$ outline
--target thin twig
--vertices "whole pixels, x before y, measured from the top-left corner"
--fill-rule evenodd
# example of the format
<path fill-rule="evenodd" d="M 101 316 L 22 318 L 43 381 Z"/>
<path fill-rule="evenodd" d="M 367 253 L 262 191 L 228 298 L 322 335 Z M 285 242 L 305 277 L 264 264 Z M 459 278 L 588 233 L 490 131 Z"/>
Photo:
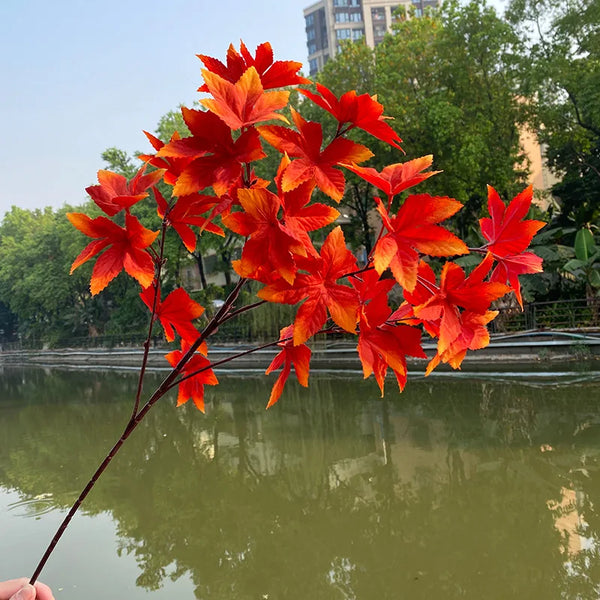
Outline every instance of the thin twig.
<path fill-rule="evenodd" d="M 30 584 L 34 584 L 70 522 L 84 500 L 118 451 L 155 403 L 170 389 L 170 385 L 177 377 L 192 356 L 203 341 L 214 332 L 220 322 L 229 311 L 236 300 L 246 280 L 241 278 L 222 306 L 178 363 L 163 381 L 144 405 L 128 422 L 123 432 L 94 473 L 82 491 L 61 523 L 36 568 L 30 580 Z"/>

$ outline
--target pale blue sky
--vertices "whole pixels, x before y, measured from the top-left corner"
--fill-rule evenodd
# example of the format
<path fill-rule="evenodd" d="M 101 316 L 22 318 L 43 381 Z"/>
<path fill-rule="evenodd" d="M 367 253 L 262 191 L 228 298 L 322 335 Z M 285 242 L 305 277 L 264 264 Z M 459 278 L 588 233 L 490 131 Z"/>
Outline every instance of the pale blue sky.
<path fill-rule="evenodd" d="M 82 203 L 86 197 L 84 188 L 95 182 L 96 171 L 104 166 L 99 154 L 108 147 L 116 146 L 131 153 L 136 150 L 151 150 L 141 130 L 154 131 L 160 116 L 181 104 L 191 105 L 199 96 L 195 89 L 201 84 L 199 52 L 224 60 L 228 45 L 243 40 L 252 51 L 262 41 L 271 41 L 277 59 L 307 62 L 304 28 L 303 8 L 311 4 L 310 0 L 257 0 L 253 1 L 217 0 L 0 0 L 0 129 L 2 136 L 0 147 L 0 218 L 11 205 L 27 208 Z"/>

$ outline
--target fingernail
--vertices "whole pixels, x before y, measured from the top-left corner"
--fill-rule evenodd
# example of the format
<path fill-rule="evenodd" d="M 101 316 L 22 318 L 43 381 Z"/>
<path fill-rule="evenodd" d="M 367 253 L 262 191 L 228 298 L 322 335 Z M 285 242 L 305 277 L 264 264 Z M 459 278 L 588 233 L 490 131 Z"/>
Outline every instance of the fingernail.
<path fill-rule="evenodd" d="M 11 600 L 34 600 L 36 595 L 34 587 L 29 584 L 27 584 L 12 597 Z"/>

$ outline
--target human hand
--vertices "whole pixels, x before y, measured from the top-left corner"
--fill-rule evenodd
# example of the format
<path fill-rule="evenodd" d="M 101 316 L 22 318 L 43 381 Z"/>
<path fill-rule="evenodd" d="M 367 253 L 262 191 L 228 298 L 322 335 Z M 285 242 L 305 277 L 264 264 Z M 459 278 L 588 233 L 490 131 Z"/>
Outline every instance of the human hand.
<path fill-rule="evenodd" d="M 29 579 L 25 578 L 21 578 L 0 582 L 0 600 L 55 600 L 50 588 L 46 585 L 37 581 L 33 586 L 28 583 Z"/>

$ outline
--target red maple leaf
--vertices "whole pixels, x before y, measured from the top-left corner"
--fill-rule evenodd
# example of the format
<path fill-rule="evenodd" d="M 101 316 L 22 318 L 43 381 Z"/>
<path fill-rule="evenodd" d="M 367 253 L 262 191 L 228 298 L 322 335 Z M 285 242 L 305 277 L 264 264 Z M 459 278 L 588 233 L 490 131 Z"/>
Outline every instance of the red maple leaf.
<path fill-rule="evenodd" d="M 371 134 L 375 137 L 392 145 L 399 149 L 402 140 L 386 121 L 392 118 L 383 116 L 383 106 L 377 101 L 377 97 L 366 94 L 357 95 L 355 90 L 344 93 L 339 99 L 324 85 L 317 83 L 316 86 L 318 94 L 306 89 L 299 89 L 300 93 L 306 96 L 319 106 L 334 116 L 338 123 L 338 131 L 347 130 L 357 127 Z"/>
<path fill-rule="evenodd" d="M 125 176 L 106 170 L 99 170 L 97 176 L 100 185 L 91 186 L 86 188 L 87 192 L 98 206 L 109 216 L 113 216 L 124 209 L 129 210 L 131 206 L 148 196 L 147 189 L 157 184 L 163 177 L 164 170 L 156 170 L 144 176 L 145 164 L 138 171 L 129 183 Z"/>
<path fill-rule="evenodd" d="M 295 304 L 304 299 L 305 300 L 298 310 L 294 324 L 294 345 L 300 345 L 320 330 L 327 319 L 327 311 L 338 326 L 349 332 L 355 332 L 359 303 L 356 291 L 348 286 L 337 283 L 337 280 L 357 269 L 356 260 L 350 251 L 346 248 L 343 232 L 338 226 L 328 236 L 322 246 L 319 258 L 298 259 L 298 265 L 305 269 L 308 273 L 298 273 L 292 285 L 282 279 L 268 285 L 258 292 L 259 297 L 271 302 Z"/>
<path fill-rule="evenodd" d="M 282 349 L 274 358 L 264 373 L 269 374 L 278 369 L 283 365 L 283 368 L 273 386 L 267 406 L 268 409 L 279 400 L 293 365 L 298 382 L 304 387 L 308 387 L 309 367 L 311 351 L 305 344 L 293 345 L 293 324 L 281 330 L 279 339 L 282 340 L 278 345 Z"/>
<path fill-rule="evenodd" d="M 398 283 L 409 292 L 415 289 L 420 252 L 433 256 L 448 256 L 466 254 L 470 251 L 461 239 L 437 224 L 455 214 L 463 206 L 459 201 L 446 197 L 434 197 L 427 194 L 409 196 L 400 207 L 396 216 L 390 216 L 379 198 L 376 198 L 377 207 L 388 233 L 379 239 L 374 249 L 374 267 L 380 275 L 389 267 Z"/>
<path fill-rule="evenodd" d="M 380 173 L 374 168 L 360 166 L 352 164 L 346 164 L 345 167 L 353 172 L 382 191 L 390 198 L 442 171 L 432 171 L 422 172 L 431 166 L 433 158 L 432 154 L 402 163 L 398 163 L 386 166 Z"/>
<path fill-rule="evenodd" d="M 438 352 L 441 356 L 461 334 L 462 328 L 460 307 L 472 313 L 486 314 L 492 302 L 506 294 L 511 289 L 502 283 L 497 282 L 483 281 L 489 272 L 493 263 L 492 257 L 489 253 L 480 264 L 467 276 L 460 266 L 452 262 L 445 263 L 442 269 L 439 288 L 436 284 L 435 273 L 427 263 L 421 261 L 418 272 L 419 277 L 417 285 L 412 293 L 405 290 L 404 295 L 406 301 L 413 306 L 413 314 L 426 328 L 431 333 L 438 336 Z"/>
<path fill-rule="evenodd" d="M 256 128 L 248 128 L 234 140 L 230 129 L 218 116 L 211 112 L 182 108 L 182 114 L 192 136 L 173 141 L 161 148 L 157 153 L 158 157 L 191 159 L 177 179 L 173 192 L 177 196 L 190 195 L 211 186 L 219 196 L 225 194 L 243 173 L 243 165 L 265 157 Z"/>
<path fill-rule="evenodd" d="M 194 354 L 182 369 L 182 375 L 188 377 L 179 383 L 178 387 L 177 406 L 184 404 L 191 398 L 195 405 L 200 411 L 204 412 L 204 385 L 218 385 L 218 379 L 210 367 L 211 364 L 209 360 L 198 354 Z M 175 367 L 180 361 L 190 347 L 183 341 L 180 350 L 169 352 L 165 357 L 171 366 Z M 198 371 L 198 373 L 190 377 L 188 376 Z"/>
<path fill-rule="evenodd" d="M 492 272 L 489 280 L 509 284 L 511 288 L 514 292 L 521 309 L 523 309 L 523 302 L 520 288 L 519 275 L 537 273 L 543 271 L 543 259 L 531 252 L 523 252 L 516 255 L 508 255 L 501 257 L 495 257 L 498 264 Z"/>
<path fill-rule="evenodd" d="M 359 335 L 357 348 L 362 365 L 364 378 L 374 375 L 383 396 L 385 377 L 389 366 L 397 379 L 400 391 L 404 389 L 407 378 L 406 355 L 426 358 L 421 346 L 421 334 L 418 329 L 404 325 L 392 325 L 388 323 L 391 313 L 388 303 L 387 294 L 395 284 L 394 280 L 387 279 L 381 280 L 375 271 L 367 271 L 350 279 L 352 284 L 359 293 L 361 304 L 359 315 Z"/>
<path fill-rule="evenodd" d="M 157 203 L 157 212 L 160 218 L 167 221 L 167 225 L 172 226 L 179 235 L 186 248 L 189 252 L 194 252 L 197 240 L 197 235 L 190 226 L 198 226 L 201 231 L 205 230 L 224 237 L 223 229 L 211 222 L 211 216 L 203 215 L 217 204 L 218 197 L 196 194 L 179 197 L 171 207 L 156 187 L 154 191 Z"/>
<path fill-rule="evenodd" d="M 255 57 L 253 57 L 242 41 L 240 47 L 240 52 L 236 51 L 233 45 L 229 46 L 226 65 L 214 58 L 204 55 L 197 55 L 202 61 L 207 69 L 224 79 L 232 83 L 237 81 L 249 67 L 254 67 L 259 75 L 264 89 L 269 89 L 293 85 L 310 83 L 310 81 L 296 74 L 302 67 L 302 63 L 291 61 L 274 61 L 271 45 L 267 42 L 260 44 L 256 49 Z M 204 84 L 198 91 L 207 92 L 208 88 Z"/>
<path fill-rule="evenodd" d="M 76 228 L 89 237 L 98 238 L 86 246 L 73 263 L 70 272 L 71 273 L 79 266 L 103 250 L 107 248 L 97 260 L 92 272 L 90 287 L 93 296 L 105 288 L 123 269 L 138 281 L 143 288 L 149 287 L 154 278 L 154 262 L 149 254 L 145 249 L 150 246 L 159 234 L 143 227 L 136 217 L 127 213 L 125 219 L 125 228 L 121 227 L 106 217 L 101 216 L 93 219 L 82 213 L 67 213 L 67 218 Z"/>
<path fill-rule="evenodd" d="M 203 70 L 202 74 L 205 80 L 205 85 L 212 98 L 203 99 L 199 102 L 222 119 L 233 131 L 264 121 L 273 119 L 287 121 L 284 116 L 276 112 L 287 105 L 289 92 L 285 91 L 277 91 L 265 92 L 258 73 L 254 66 L 250 66 L 234 84 L 207 69 Z"/>
<path fill-rule="evenodd" d="M 479 220 L 482 233 L 488 242 L 484 247 L 496 257 L 502 257 L 519 254 L 527 249 L 534 235 L 546 224 L 542 221 L 530 220 L 523 220 L 530 208 L 533 192 L 533 187 L 529 186 L 512 200 L 506 207 L 493 187 L 488 186 L 488 207 L 490 218 L 483 218 Z"/>
<path fill-rule="evenodd" d="M 254 189 L 238 189 L 238 199 L 244 211 L 233 212 L 223 217 L 223 223 L 234 232 L 249 238 L 243 247 L 241 261 L 235 261 L 234 267 L 239 274 L 244 277 L 253 277 L 259 268 L 269 266 L 280 274 L 287 282 L 293 283 L 297 269 L 294 258 L 295 255 L 306 256 L 306 251 L 302 242 L 295 238 L 282 222 L 278 218 L 278 214 L 281 204 L 278 196 L 263 187 Z"/>
<path fill-rule="evenodd" d="M 283 220 L 287 228 L 295 238 L 301 241 L 308 254 L 318 258 L 318 254 L 307 232 L 324 227 L 334 222 L 340 215 L 339 211 L 330 206 L 320 203 L 309 204 L 315 186 L 313 181 L 305 182 L 287 193 L 283 191 L 281 182 L 283 173 L 291 161 L 286 154 L 281 159 L 275 180 L 283 212 Z"/>
<path fill-rule="evenodd" d="M 195 342 L 199 334 L 192 322 L 203 314 L 205 308 L 190 298 L 189 294 L 182 288 L 178 288 L 172 291 L 164 300 L 160 301 L 160 286 L 157 290 L 154 286 L 149 286 L 140 293 L 140 297 L 149 309 L 154 311 L 154 318 L 159 320 L 164 330 L 167 343 L 175 340 L 175 330 L 185 342 L 191 345 Z"/>
<path fill-rule="evenodd" d="M 140 154 L 137 158 L 155 167 L 164 171 L 163 180 L 168 184 L 172 186 L 176 183 L 178 177 L 185 168 L 194 158 L 187 156 L 180 158 L 171 157 L 169 158 L 160 157 L 155 154 Z M 153 147 L 158 152 L 166 145 L 160 139 L 145 131 L 143 132 Z M 174 142 L 182 139 L 176 130 L 171 137 L 169 142 Z"/>
<path fill-rule="evenodd" d="M 523 305 L 518 275 L 523 274 L 542 272 L 542 259 L 531 252 L 525 252 L 532 240 L 534 235 L 546 224 L 542 221 L 530 220 L 524 220 L 531 204 L 533 192 L 532 186 L 527 187 L 524 191 L 518 194 L 506 207 L 493 187 L 488 186 L 488 210 L 491 217 L 480 219 L 480 226 L 483 235 L 488 242 L 484 247 L 492 254 L 498 263 L 491 276 L 491 281 L 509 282 L 522 309 Z"/>
<path fill-rule="evenodd" d="M 321 123 L 305 121 L 295 110 L 291 108 L 293 119 L 298 131 L 281 126 L 273 125 L 261 126 L 257 128 L 262 137 L 279 151 L 295 159 L 284 169 L 281 180 L 282 191 L 287 192 L 308 181 L 314 181 L 317 187 L 333 199 L 339 202 L 344 195 L 345 181 L 343 173 L 334 167 L 343 163 L 360 163 L 374 155 L 366 147 L 342 137 L 337 137 L 321 151 L 323 136 Z"/>
<path fill-rule="evenodd" d="M 466 354 L 467 350 L 477 350 L 486 347 L 489 343 L 490 337 L 487 325 L 498 315 L 498 311 L 487 311 L 482 314 L 467 311 L 463 311 L 460 316 L 460 333 L 442 354 L 438 351 L 431 361 L 428 364 L 425 375 L 429 375 L 437 365 L 441 362 L 449 364 L 455 369 L 459 369 Z"/>

